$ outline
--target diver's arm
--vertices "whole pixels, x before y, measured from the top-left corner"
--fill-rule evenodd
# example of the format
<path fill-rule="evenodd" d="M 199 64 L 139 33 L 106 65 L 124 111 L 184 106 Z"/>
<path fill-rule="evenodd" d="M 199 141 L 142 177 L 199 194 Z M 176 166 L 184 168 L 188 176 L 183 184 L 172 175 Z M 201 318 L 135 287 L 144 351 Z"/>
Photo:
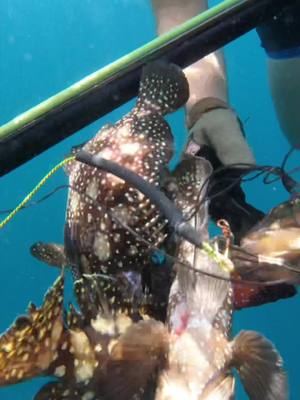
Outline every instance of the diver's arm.
<path fill-rule="evenodd" d="M 185 73 L 189 82 L 190 88 L 190 98 L 187 104 L 187 111 L 189 111 L 194 104 L 201 99 L 207 97 L 214 97 L 227 102 L 227 88 L 226 75 L 223 55 L 222 51 L 217 51 L 207 56 L 185 69 Z M 207 8 L 207 0 L 152 0 L 153 9 L 157 20 L 157 31 L 159 35 L 164 33 L 178 25 L 206 10 Z"/>
<path fill-rule="evenodd" d="M 200 146 L 207 145 L 212 147 L 223 164 L 228 164 L 241 162 L 254 163 L 254 158 L 247 144 L 242 132 L 240 123 L 235 112 L 228 105 L 227 81 L 225 65 L 222 51 L 216 51 L 201 59 L 184 70 L 188 80 L 190 88 L 190 98 L 186 105 L 187 117 L 187 126 L 190 133 L 190 137 Z M 207 9 L 207 0 L 152 0 L 152 4 L 157 21 L 157 28 L 158 34 L 162 34 L 177 25 L 193 17 L 203 11 Z"/>
<path fill-rule="evenodd" d="M 222 51 L 218 51 L 207 56 L 185 69 L 185 73 L 189 82 L 190 90 L 190 96 L 187 106 L 186 120 L 190 135 L 186 151 L 187 153 L 200 155 L 210 161 L 214 168 L 233 163 L 254 163 L 254 158 L 242 132 L 241 124 L 236 114 L 228 104 L 227 82 L 225 65 Z M 216 197 L 216 201 L 211 200 L 209 212 L 213 219 L 225 218 L 229 222 L 237 240 L 261 217 L 262 213 L 245 203 L 245 195 L 237 184 L 235 188 L 221 197 Z M 157 33 L 162 34 L 179 24 L 207 9 L 207 0 L 151 0 L 157 20 Z M 238 172 L 226 178 L 223 185 L 214 185 L 216 190 L 223 191 L 228 184 L 228 179 L 239 179 Z"/>
<path fill-rule="evenodd" d="M 300 148 L 300 114 L 299 110 L 300 100 L 300 1 L 290 2 L 276 17 L 257 29 L 262 45 L 265 49 L 268 57 L 268 70 L 271 93 L 280 126 L 283 132 L 293 147 Z"/>
<path fill-rule="evenodd" d="M 300 57 L 282 60 L 268 59 L 268 67 L 270 87 L 274 105 L 280 126 L 283 132 L 292 146 L 300 149 Z"/>

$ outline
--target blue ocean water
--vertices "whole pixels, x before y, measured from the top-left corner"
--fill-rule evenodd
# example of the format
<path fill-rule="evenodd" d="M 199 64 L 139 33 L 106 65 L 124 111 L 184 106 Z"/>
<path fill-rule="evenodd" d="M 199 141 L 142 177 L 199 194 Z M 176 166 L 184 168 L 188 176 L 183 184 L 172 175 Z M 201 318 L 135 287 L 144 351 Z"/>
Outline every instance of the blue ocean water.
<path fill-rule="evenodd" d="M 152 39 L 155 34 L 154 20 L 149 2 L 145 0 L 41 0 L 1 0 L 0 49 L 0 125 L 69 85 Z M 18 314 L 23 314 L 30 299 L 39 305 L 45 292 L 57 275 L 57 270 L 48 268 L 31 258 L 28 250 L 30 245 L 38 240 L 62 242 L 66 192 L 61 191 L 42 204 L 19 213 L 0 233 L 1 275 L 0 308 L 0 331 L 4 331 Z M 264 55 L 255 32 L 251 32 L 225 48 L 229 79 L 231 103 L 244 121 L 247 139 L 254 150 L 258 164 L 279 165 L 289 147 L 280 130 L 273 110 L 268 87 Z M 292 299 L 261 307 L 239 312 L 235 314 L 235 332 L 245 329 L 257 330 L 273 341 L 283 357 L 290 382 L 290 399 L 300 399 L 297 344 L 300 331 L 300 324 L 297 318 L 300 305 L 299 296 Z M 132 106 L 130 102 L 1 179 L 0 209 L 13 208 L 52 167 L 62 159 L 73 145 L 81 143 L 92 136 L 104 123 L 117 121 Z M 261 181 L 247 184 L 248 200 L 265 212 L 288 197 L 279 184 L 264 186 Z M 0 400 L 30 400 L 41 384 L 41 379 L 0 390 Z M 183 113 L 179 112 L 170 118 L 178 146 L 184 142 L 185 133 Z M 58 172 L 47 184 L 38 197 L 50 191 L 57 186 L 67 182 L 63 172 Z M 239 386 L 236 399 L 246 399 Z"/>

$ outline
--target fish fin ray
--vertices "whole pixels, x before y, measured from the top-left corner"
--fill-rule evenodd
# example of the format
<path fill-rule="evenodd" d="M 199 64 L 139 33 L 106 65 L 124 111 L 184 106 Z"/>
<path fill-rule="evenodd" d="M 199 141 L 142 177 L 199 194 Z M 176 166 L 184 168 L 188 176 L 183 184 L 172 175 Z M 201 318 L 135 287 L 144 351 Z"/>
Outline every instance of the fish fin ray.
<path fill-rule="evenodd" d="M 240 378 L 247 393 L 251 400 L 284 400 L 288 398 L 288 390 L 287 377 L 283 367 L 283 363 L 279 354 L 271 342 L 256 332 L 252 331 L 241 331 L 238 336 L 234 339 L 233 346 L 233 355 L 234 359 L 233 364 L 238 370 Z"/>

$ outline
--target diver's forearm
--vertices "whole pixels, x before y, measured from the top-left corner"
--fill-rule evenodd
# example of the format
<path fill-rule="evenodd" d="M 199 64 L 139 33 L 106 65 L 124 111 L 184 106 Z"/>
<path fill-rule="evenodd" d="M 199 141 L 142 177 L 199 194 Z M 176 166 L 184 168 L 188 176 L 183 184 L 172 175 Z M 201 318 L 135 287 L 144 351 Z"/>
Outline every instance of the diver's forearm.
<path fill-rule="evenodd" d="M 226 74 L 223 55 L 222 51 L 216 51 L 185 69 L 185 73 L 189 82 L 190 90 L 190 97 L 187 106 L 187 112 L 197 102 L 203 98 L 208 97 L 215 97 L 227 102 L 227 89 Z M 207 0 L 152 0 L 153 9 L 156 17 L 158 34 L 162 34 L 207 9 Z"/>
<path fill-rule="evenodd" d="M 157 25 L 157 33 L 160 35 L 168 31 L 174 27 L 197 15 L 208 8 L 207 1 L 208 0 L 152 0 L 152 5 L 154 13 L 156 17 Z"/>
<path fill-rule="evenodd" d="M 284 60 L 278 60 L 269 58 L 268 61 L 269 79 L 271 92 L 279 123 L 283 132 L 293 147 L 300 148 L 300 58 L 292 58 Z"/>

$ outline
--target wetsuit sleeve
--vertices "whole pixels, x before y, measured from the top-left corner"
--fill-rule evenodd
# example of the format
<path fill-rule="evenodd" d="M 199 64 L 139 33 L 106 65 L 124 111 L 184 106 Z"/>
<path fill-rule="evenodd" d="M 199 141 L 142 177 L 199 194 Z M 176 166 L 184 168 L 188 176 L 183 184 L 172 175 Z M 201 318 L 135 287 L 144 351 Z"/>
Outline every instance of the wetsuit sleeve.
<path fill-rule="evenodd" d="M 291 58 L 300 56 L 300 0 L 289 1 L 289 4 L 282 9 L 279 14 L 278 14 L 257 28 L 257 31 L 261 41 L 261 44 L 270 58 L 279 59 Z"/>

